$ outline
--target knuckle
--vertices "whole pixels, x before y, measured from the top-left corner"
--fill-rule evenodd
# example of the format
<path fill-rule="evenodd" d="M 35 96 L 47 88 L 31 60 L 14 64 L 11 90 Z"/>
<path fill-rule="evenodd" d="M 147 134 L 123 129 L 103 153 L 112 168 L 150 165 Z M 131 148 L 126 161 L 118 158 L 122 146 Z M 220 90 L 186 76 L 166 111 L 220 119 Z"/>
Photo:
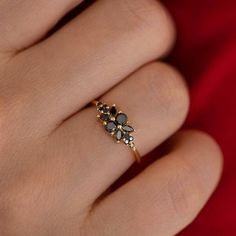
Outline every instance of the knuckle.
<path fill-rule="evenodd" d="M 159 104 L 159 109 L 161 109 L 165 117 L 175 117 L 179 126 L 183 123 L 185 119 L 189 109 L 189 95 L 187 87 L 184 80 L 182 76 L 176 69 L 171 66 L 167 64 L 158 62 L 159 63 L 153 63 L 148 66 L 148 71 L 149 75 L 146 81 L 147 90 L 150 95 L 152 100 L 156 100 L 155 102 Z"/>
<path fill-rule="evenodd" d="M 212 184 L 215 185 L 217 184 L 222 174 L 223 168 L 223 153 L 219 145 L 213 137 L 203 131 L 191 129 L 189 130 L 183 130 L 177 134 L 176 133 L 176 138 L 180 140 L 184 140 L 184 142 L 186 146 L 190 146 L 194 144 L 198 144 L 199 148 L 198 149 L 198 155 L 205 158 L 198 158 L 197 161 L 199 167 L 197 172 L 201 177 L 201 179 L 205 178 L 203 182 L 208 185 L 206 186 L 206 190 L 208 189 L 212 189 Z M 212 181 L 206 181 L 210 179 Z"/>
<path fill-rule="evenodd" d="M 124 10 L 124 14 L 128 17 L 129 21 L 133 25 L 135 29 L 137 29 L 142 32 L 145 33 L 147 40 L 149 39 L 157 43 L 158 41 L 165 42 L 165 46 L 166 45 L 170 46 L 173 42 L 175 31 L 174 23 L 167 9 L 159 2 L 155 0 L 122 0 L 121 3 Z"/>
<path fill-rule="evenodd" d="M 141 23 L 143 22 L 143 23 L 151 25 L 156 25 L 157 21 L 161 19 L 162 23 L 166 23 L 169 21 L 169 17 L 166 9 L 159 3 L 155 0 L 136 0 L 138 1 L 123 0 L 122 3 L 125 4 L 125 8 L 127 12 L 129 12 L 131 16 L 132 16 Z"/>
<path fill-rule="evenodd" d="M 196 169 L 192 165 L 184 163 L 185 164 L 181 163 L 181 164 L 175 167 L 174 175 L 167 180 L 167 189 L 166 189 L 169 208 L 172 216 L 173 215 L 176 220 L 186 221 L 187 222 L 195 216 L 197 209 L 201 208 L 202 204 L 202 199 L 205 199 L 204 194 L 203 187 L 200 180 L 197 176 Z"/>

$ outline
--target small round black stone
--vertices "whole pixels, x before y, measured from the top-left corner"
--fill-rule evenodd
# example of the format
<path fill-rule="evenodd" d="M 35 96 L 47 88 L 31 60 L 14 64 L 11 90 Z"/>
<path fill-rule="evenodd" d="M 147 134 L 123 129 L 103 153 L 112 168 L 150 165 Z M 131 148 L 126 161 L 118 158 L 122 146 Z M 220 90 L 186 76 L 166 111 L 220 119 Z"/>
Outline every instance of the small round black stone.
<path fill-rule="evenodd" d="M 101 120 L 105 121 L 109 121 L 110 119 L 109 115 L 107 114 L 101 114 L 100 117 Z"/>
<path fill-rule="evenodd" d="M 127 123 L 128 119 L 127 115 L 123 113 L 119 113 L 116 117 L 116 122 L 117 120 L 118 124 L 123 125 Z"/>
<path fill-rule="evenodd" d="M 97 102 L 96 106 L 97 104 L 97 107 L 100 107 L 104 104 L 101 102 Z"/>
<path fill-rule="evenodd" d="M 123 137 L 124 142 L 127 144 L 128 144 L 133 141 L 134 141 L 134 137 L 129 134 L 130 133 L 125 133 Z"/>
<path fill-rule="evenodd" d="M 105 126 L 106 131 L 108 131 L 110 133 L 114 132 L 116 130 L 117 126 L 115 122 L 113 121 L 109 121 Z"/>

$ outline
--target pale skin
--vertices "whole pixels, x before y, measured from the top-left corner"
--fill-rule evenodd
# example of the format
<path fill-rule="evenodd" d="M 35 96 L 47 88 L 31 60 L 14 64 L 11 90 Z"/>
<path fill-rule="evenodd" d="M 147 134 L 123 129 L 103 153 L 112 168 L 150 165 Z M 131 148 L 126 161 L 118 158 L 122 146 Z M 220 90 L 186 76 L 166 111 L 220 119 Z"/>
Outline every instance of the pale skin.
<path fill-rule="evenodd" d="M 83 1 L 79 0 L 42 0 L 34 1 L 26 0 L 16 1 L 2 0 L 0 4 L 0 166 L 0 236 L 42 236 L 47 235 L 68 236 L 121 236 L 171 236 L 176 234 L 192 222 L 212 194 L 220 178 L 222 167 L 222 157 L 220 149 L 214 140 L 202 132 L 190 130 L 177 132 L 185 120 L 189 106 L 189 95 L 183 78 L 178 71 L 159 60 L 170 50 L 175 38 L 175 32 L 172 20 L 168 12 L 159 2 L 152 0 L 100 0 L 51 35 L 45 39 L 45 34 L 69 11 Z M 109 104 L 115 104 L 126 113 L 136 130 L 135 136 L 136 144 L 142 156 L 148 153 L 168 139 L 168 153 L 114 191 L 109 191 L 110 186 L 129 169 L 134 162 L 131 152 L 124 144 L 116 144 L 97 120 L 95 106 L 85 106 L 98 97 Z"/>

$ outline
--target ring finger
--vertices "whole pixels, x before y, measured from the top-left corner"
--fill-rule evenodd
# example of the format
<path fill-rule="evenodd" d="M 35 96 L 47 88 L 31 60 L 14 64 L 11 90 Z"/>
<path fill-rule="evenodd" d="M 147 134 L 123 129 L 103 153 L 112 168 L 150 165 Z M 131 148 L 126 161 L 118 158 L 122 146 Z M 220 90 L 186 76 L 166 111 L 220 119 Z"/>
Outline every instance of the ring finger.
<path fill-rule="evenodd" d="M 135 142 L 141 154 L 144 155 L 162 142 L 178 129 L 184 120 L 188 109 L 188 96 L 186 88 L 182 78 L 177 71 L 171 67 L 161 63 L 153 63 L 142 68 L 102 97 L 101 100 L 109 104 L 115 104 L 127 114 L 134 127 L 137 131 L 135 134 Z M 62 158 L 66 158 L 74 165 L 71 168 L 71 175 L 75 172 L 81 187 L 85 183 L 90 185 L 89 191 L 94 193 L 92 197 L 99 195 L 117 179 L 132 164 L 134 160 L 127 146 L 123 144 L 115 144 L 109 135 L 107 135 L 103 129 L 102 125 L 96 121 L 96 107 L 89 107 L 78 113 L 68 120 L 57 129 L 52 137 L 53 146 L 59 147 L 58 153 Z M 86 176 L 86 181 L 83 177 Z"/>

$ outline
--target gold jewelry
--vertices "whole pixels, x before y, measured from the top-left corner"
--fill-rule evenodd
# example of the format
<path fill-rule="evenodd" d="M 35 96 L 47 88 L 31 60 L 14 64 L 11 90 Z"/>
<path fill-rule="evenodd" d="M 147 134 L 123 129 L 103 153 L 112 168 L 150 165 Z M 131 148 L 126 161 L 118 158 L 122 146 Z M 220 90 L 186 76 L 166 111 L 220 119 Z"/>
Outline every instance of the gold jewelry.
<path fill-rule="evenodd" d="M 140 154 L 138 151 L 136 147 L 134 141 L 134 137 L 130 134 L 135 131 L 132 126 L 129 125 L 128 116 L 124 113 L 120 111 L 118 111 L 115 104 L 114 104 L 110 107 L 106 104 L 99 101 L 94 100 L 91 104 L 95 105 L 99 113 L 97 116 L 102 123 L 106 131 L 112 136 L 113 136 L 117 143 L 123 142 L 125 144 L 129 147 L 133 154 L 135 159 L 139 164 L 141 160 L 141 158 Z"/>

